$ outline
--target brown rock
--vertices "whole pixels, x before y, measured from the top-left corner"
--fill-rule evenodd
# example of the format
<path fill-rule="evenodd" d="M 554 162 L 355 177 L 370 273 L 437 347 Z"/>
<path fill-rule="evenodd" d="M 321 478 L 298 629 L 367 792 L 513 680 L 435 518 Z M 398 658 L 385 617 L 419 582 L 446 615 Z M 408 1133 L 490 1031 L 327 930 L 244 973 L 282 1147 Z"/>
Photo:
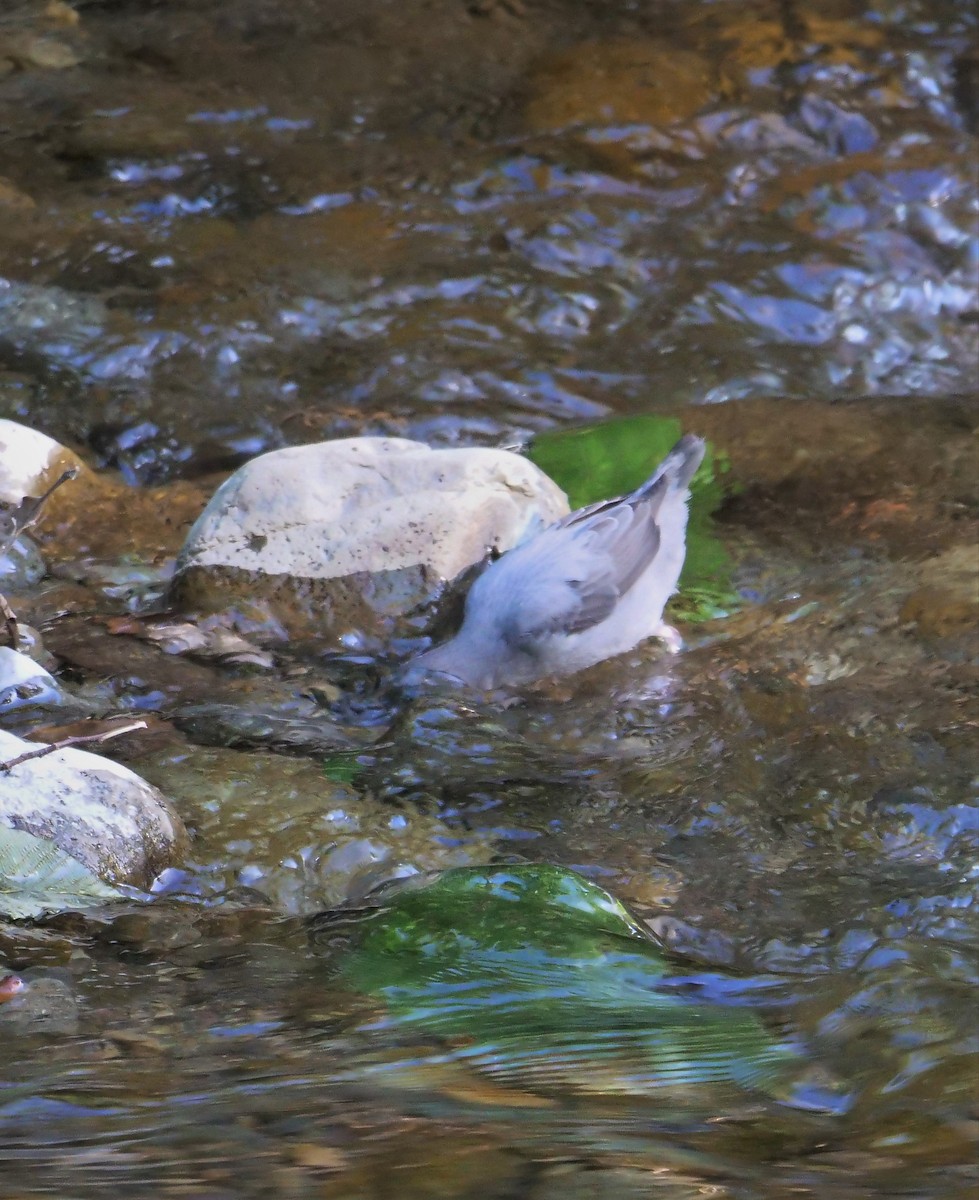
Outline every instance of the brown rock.
<path fill-rule="evenodd" d="M 900 620 L 915 625 L 919 633 L 927 637 L 946 637 L 977 630 L 979 626 L 979 549 L 973 545 L 953 548 L 920 564 L 918 574 L 923 584 L 908 595 L 900 611 Z"/>
<path fill-rule="evenodd" d="M 587 41 L 544 61 L 532 82 L 534 96 L 527 110 L 527 122 L 537 131 L 580 125 L 633 124 L 662 125 L 694 115 L 710 101 L 715 93 L 709 64 L 704 57 L 661 40 L 627 40 L 603 42 Z"/>
<path fill-rule="evenodd" d="M 19 189 L 8 179 L 0 176 L 0 208 L 10 211 L 18 211 L 22 212 L 33 211 L 36 207 L 35 201 Z"/>

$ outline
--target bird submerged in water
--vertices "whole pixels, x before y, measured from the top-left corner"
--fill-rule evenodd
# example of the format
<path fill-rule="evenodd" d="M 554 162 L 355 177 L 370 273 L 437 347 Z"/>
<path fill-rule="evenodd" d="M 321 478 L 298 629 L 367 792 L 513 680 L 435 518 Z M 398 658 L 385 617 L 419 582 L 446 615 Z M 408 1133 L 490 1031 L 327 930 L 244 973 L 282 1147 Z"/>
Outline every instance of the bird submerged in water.
<path fill-rule="evenodd" d="M 631 649 L 648 637 L 662 636 L 676 648 L 679 635 L 661 620 L 665 604 L 676 588 L 685 556 L 689 485 L 705 454 L 704 440 L 690 434 L 680 439 L 647 482 L 629 495 L 580 508 L 499 557 L 477 578 L 467 597 L 462 627 L 451 640 L 421 654 L 409 665 L 412 677 L 420 670 L 444 673 L 484 690 L 527 684 L 546 677 L 570 674 Z"/>

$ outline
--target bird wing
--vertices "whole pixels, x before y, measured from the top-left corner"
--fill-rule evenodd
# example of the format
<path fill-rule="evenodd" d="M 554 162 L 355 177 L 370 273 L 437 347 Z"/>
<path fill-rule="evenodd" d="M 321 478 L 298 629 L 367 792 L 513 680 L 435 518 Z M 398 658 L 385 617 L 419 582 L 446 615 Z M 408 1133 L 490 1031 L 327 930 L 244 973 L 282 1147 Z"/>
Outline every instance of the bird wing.
<path fill-rule="evenodd" d="M 604 621 L 654 559 L 662 542 L 657 517 L 669 482 L 665 477 L 630 497 L 602 502 L 576 512 L 552 526 L 513 554 L 511 581 L 521 583 L 512 593 L 503 630 L 506 640 L 521 650 L 533 652 L 534 645 L 552 636 L 580 633 Z"/>
<path fill-rule="evenodd" d="M 548 669 L 575 670 L 602 657 L 601 634 L 597 648 L 585 639 L 563 651 L 560 644 L 611 619 L 607 648 L 610 654 L 642 637 L 658 621 L 666 595 L 673 589 L 683 558 L 687 488 L 706 450 L 702 440 L 689 435 L 680 439 L 647 482 L 625 498 L 601 502 L 576 511 L 490 564 L 474 582 L 468 594 L 462 627 L 452 640 L 425 652 L 414 661 L 425 669 L 440 671 L 486 689 L 502 682 L 532 680 Z M 617 605 L 662 555 L 664 562 L 664 585 L 653 588 L 647 629 L 629 601 L 625 630 L 611 630 Z"/>

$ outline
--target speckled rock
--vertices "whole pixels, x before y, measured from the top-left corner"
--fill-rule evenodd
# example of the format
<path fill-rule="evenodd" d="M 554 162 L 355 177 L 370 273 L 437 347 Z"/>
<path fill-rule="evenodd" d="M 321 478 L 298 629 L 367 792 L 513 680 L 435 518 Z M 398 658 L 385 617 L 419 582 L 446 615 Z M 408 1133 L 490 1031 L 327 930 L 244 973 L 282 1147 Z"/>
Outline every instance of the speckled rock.
<path fill-rule="evenodd" d="M 65 748 L 0 771 L 0 823 L 53 843 L 110 886 L 122 884 L 145 888 L 164 867 L 181 858 L 188 845 L 187 833 L 179 816 L 161 793 L 129 769 L 98 755 L 75 748 Z M 6 762 L 41 748 L 39 743 L 26 741 L 0 730 L 0 761 Z"/>
<path fill-rule="evenodd" d="M 185 607 L 211 612 L 233 607 L 258 622 L 266 620 L 293 634 L 337 637 L 360 632 L 390 637 L 400 619 L 436 597 L 443 585 L 492 550 L 503 551 L 568 512 L 566 497 L 540 469 L 514 453 L 489 449 L 435 449 L 407 439 L 364 437 L 295 447 L 266 454 L 248 463 L 223 484 L 191 530 L 177 563 L 172 599 Z"/>

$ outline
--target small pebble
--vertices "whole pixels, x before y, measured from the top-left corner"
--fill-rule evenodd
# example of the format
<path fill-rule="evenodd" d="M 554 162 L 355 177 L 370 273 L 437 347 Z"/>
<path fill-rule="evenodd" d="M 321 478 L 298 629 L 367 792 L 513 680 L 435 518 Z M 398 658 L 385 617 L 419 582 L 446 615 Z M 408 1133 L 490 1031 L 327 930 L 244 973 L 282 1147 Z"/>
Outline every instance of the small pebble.
<path fill-rule="evenodd" d="M 19 976 L 11 974 L 0 979 L 0 1003 L 10 1000 L 25 988 L 25 983 Z"/>

